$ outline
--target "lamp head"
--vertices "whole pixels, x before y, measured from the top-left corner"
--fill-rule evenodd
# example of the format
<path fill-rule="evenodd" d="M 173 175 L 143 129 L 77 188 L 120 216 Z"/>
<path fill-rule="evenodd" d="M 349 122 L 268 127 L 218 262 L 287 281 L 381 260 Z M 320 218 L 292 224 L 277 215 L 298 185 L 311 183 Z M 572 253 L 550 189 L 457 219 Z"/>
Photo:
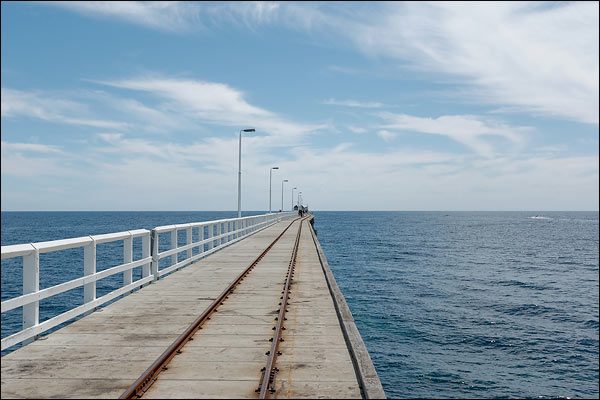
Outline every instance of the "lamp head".
<path fill-rule="evenodd" d="M 247 129 L 243 129 L 243 132 L 255 132 L 255 129 L 253 128 L 249 128 Z"/>
<path fill-rule="evenodd" d="M 273 167 L 270 169 L 275 169 L 273 170 L 278 169 L 279 169 L 279 167 Z"/>
<path fill-rule="evenodd" d="M 284 182 L 288 182 L 288 180 L 286 179 L 284 180 L 282 181 Z"/>

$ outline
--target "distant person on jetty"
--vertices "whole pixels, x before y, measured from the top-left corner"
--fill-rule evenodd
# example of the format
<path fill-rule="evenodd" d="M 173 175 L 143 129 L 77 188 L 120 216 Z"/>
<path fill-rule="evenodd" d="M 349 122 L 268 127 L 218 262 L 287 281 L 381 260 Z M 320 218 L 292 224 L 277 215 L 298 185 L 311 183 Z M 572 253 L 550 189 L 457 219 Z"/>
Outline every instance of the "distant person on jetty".
<path fill-rule="evenodd" d="M 308 212 L 308 208 L 303 206 L 299 206 L 301 207 L 298 207 L 298 214 L 301 218 L 303 216 Z"/>

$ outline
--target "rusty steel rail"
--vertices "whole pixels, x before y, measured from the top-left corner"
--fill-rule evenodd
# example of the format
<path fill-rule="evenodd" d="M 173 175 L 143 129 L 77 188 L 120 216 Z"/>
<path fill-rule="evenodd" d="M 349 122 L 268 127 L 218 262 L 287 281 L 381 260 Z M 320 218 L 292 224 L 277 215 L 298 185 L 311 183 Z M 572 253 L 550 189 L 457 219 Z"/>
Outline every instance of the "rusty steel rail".
<path fill-rule="evenodd" d="M 282 325 L 286 319 L 285 316 L 289 294 L 291 284 L 297 257 L 303 222 L 309 217 L 306 217 L 301 220 L 290 260 L 285 283 L 282 293 L 279 312 L 275 320 L 278 322 L 274 328 L 274 334 L 270 341 L 272 342 L 270 350 L 266 354 L 268 358 L 266 366 L 261 370 L 262 374 L 261 382 L 257 390 L 260 399 L 266 399 L 269 394 L 275 393 L 275 377 L 279 369 L 275 367 L 277 356 L 281 354 L 278 349 L 280 342 L 285 341 L 282 337 L 282 332 L 286 328 Z"/>
<path fill-rule="evenodd" d="M 284 229 L 262 253 L 231 283 L 201 315 L 197 317 L 194 321 L 152 364 L 119 398 L 122 399 L 130 399 L 141 398 L 143 395 L 158 378 L 159 374 L 166 369 L 169 362 L 178 354 L 188 341 L 193 340 L 193 336 L 210 317 L 229 295 L 233 290 L 252 270 L 272 248 L 286 232 L 300 218 L 296 218 Z M 300 226 L 303 224 L 301 219 Z"/>

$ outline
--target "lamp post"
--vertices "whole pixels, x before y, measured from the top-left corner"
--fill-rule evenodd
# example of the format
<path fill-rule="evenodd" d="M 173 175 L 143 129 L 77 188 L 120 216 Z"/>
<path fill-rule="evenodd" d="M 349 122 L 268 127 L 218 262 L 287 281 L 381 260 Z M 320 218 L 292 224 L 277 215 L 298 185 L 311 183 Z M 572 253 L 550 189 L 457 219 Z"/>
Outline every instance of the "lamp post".
<path fill-rule="evenodd" d="M 295 189 L 296 191 L 297 187 L 293 187 L 292 189 L 291 200 L 292 204 L 291 202 L 291 211 L 293 211 L 293 207 L 294 191 Z"/>
<path fill-rule="evenodd" d="M 282 190 L 281 194 L 282 192 L 281 203 L 281 212 L 283 212 L 283 191 L 284 183 L 289 181 L 287 179 L 283 179 L 285 180 L 282 180 Z"/>
<path fill-rule="evenodd" d="M 246 128 L 248 129 L 244 129 L 240 130 L 239 135 L 239 158 L 238 179 L 238 218 L 242 217 L 241 216 L 241 150 L 242 136 L 242 132 L 255 132 L 255 128 Z"/>
<path fill-rule="evenodd" d="M 272 211 L 272 189 L 271 191 L 272 185 L 272 171 L 280 168 L 278 167 L 272 167 L 270 170 L 269 190 L 269 213 L 273 212 Z"/>

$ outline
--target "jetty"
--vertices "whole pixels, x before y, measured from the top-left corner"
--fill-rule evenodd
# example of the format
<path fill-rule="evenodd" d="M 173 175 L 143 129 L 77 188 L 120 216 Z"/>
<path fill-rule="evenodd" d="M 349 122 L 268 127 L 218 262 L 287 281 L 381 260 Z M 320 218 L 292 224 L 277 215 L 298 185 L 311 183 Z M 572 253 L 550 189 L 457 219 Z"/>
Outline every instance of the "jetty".
<path fill-rule="evenodd" d="M 22 307 L 23 325 L 21 330 L 2 339 L 2 350 L 19 347 L 1 358 L 1 398 L 385 398 L 385 393 L 344 298 L 335 281 L 313 227 L 314 216 L 283 212 L 247 217 L 167 226 L 47 242 L 2 246 L 1 259 L 21 258 L 23 263 L 23 295 L 2 302 L 2 313 Z M 83 277 L 40 290 L 40 254 L 78 247 L 83 247 Z M 83 303 L 40 323 L 39 304 L 41 300 L 83 286 Z M 96 247 L 109 242 L 123 242 L 122 264 L 96 271 Z M 96 281 L 117 274 L 122 275 L 122 286 L 97 298 Z M 180 243 L 181 232 L 185 232 L 185 244 Z"/>

